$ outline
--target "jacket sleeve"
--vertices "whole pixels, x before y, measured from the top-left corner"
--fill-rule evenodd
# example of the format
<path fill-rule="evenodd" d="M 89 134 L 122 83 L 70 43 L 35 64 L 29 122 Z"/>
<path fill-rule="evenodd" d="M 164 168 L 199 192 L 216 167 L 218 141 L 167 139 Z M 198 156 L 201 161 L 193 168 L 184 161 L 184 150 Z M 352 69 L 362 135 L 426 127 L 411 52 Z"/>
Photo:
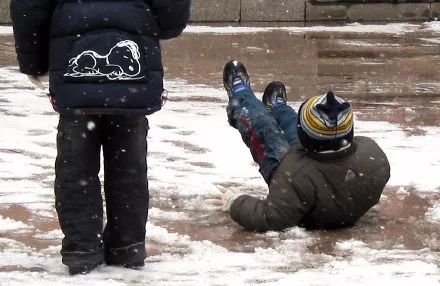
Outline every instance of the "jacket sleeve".
<path fill-rule="evenodd" d="M 39 75 L 47 73 L 49 64 L 49 40 L 50 20 L 53 9 L 52 0 L 11 0 L 11 16 L 13 24 L 14 33 L 16 44 L 16 50 L 21 72 L 26 74 L 35 75 Z"/>
<path fill-rule="evenodd" d="M 190 11 L 191 0 L 151 0 L 151 5 L 153 9 L 157 21 L 160 29 L 159 39 L 169 39 L 174 38 L 180 35 L 184 30 L 189 19 Z"/>
<path fill-rule="evenodd" d="M 289 187 L 281 189 L 277 186 L 273 188 L 271 185 L 271 190 L 266 199 L 262 200 L 251 196 L 245 195 L 241 196 L 235 200 L 230 210 L 231 216 L 233 220 L 248 230 L 260 232 L 264 232 L 270 230 L 280 231 L 286 228 L 295 226 L 300 222 L 309 209 L 305 203 L 299 197 L 295 189 Z"/>

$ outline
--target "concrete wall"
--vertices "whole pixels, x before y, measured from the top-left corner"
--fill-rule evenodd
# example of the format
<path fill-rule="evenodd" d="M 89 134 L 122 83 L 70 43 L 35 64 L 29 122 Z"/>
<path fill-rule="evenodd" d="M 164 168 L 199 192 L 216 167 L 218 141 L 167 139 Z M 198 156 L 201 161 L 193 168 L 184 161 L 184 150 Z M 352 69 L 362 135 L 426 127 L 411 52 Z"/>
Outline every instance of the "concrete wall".
<path fill-rule="evenodd" d="M 440 15 L 440 5 L 439 1 L 429 0 L 312 0 L 192 0 L 193 4 L 191 8 L 191 21 L 196 22 L 297 22 L 330 21 L 340 20 L 345 21 L 417 21 L 436 20 Z M 0 0 L 0 24 L 10 23 L 9 10 L 9 6 L 10 0 Z"/>
<path fill-rule="evenodd" d="M 396 5 L 397 4 L 380 3 L 378 4 L 366 4 L 354 5 L 347 8 L 348 19 L 359 20 L 369 20 L 373 21 L 386 19 L 384 20 L 418 20 L 429 19 L 430 15 L 430 3 L 413 3 L 407 4 L 403 3 Z M 364 13 L 365 10 L 369 11 L 369 13 Z"/>
<path fill-rule="evenodd" d="M 380 3 L 368 4 L 358 3 L 354 4 L 348 3 L 333 3 L 321 4 L 308 2 L 307 5 L 305 18 L 309 21 L 329 21 L 333 20 L 354 21 L 415 21 L 432 20 L 432 3 Z"/>
<path fill-rule="evenodd" d="M 345 21 L 349 22 L 356 21 L 418 21 L 437 20 L 440 16 L 440 4 L 438 0 L 335 0 L 224 0 L 220 1 L 210 0 L 193 0 L 192 13 L 191 20 L 195 22 L 300 22 L 327 21 Z"/>
<path fill-rule="evenodd" d="M 10 0 L 0 0 L 0 24 L 9 23 L 10 21 L 9 10 L 10 4 Z"/>

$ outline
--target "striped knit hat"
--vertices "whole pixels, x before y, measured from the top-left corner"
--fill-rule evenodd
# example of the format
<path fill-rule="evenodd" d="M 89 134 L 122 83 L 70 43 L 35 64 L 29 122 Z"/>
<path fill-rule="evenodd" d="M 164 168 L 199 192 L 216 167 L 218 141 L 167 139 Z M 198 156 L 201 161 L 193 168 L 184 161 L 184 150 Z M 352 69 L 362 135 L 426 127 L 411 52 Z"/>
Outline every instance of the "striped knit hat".
<path fill-rule="evenodd" d="M 299 110 L 297 129 L 299 138 L 301 143 L 304 148 L 312 152 L 337 151 L 347 146 L 352 142 L 354 130 L 353 115 L 350 104 L 342 99 L 334 95 L 330 90 L 328 93 L 322 96 L 316 96 L 311 98 L 302 104 Z"/>

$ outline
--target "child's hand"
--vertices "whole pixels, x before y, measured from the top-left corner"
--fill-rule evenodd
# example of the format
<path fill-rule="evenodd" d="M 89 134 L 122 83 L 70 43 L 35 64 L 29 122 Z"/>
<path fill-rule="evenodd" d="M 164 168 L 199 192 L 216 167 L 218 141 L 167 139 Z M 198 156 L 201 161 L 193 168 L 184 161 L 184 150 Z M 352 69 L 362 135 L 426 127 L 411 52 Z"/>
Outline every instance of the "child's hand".
<path fill-rule="evenodd" d="M 212 211 L 223 212 L 229 212 L 231 207 L 233 203 L 242 193 L 234 187 L 227 189 L 221 186 L 217 186 L 217 190 L 208 195 L 208 198 L 204 200 L 208 206 L 208 210 Z"/>

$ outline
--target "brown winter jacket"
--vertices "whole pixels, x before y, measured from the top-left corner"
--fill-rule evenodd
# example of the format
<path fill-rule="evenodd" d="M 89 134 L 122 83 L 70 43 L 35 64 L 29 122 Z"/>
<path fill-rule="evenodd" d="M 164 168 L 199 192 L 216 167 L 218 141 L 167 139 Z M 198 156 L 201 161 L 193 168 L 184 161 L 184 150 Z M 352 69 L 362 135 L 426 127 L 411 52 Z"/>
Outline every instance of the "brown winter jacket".
<path fill-rule="evenodd" d="M 247 229 L 262 232 L 269 230 L 279 230 L 298 225 L 308 228 L 334 228 L 348 226 L 353 224 L 378 202 L 384 188 L 390 177 L 390 167 L 386 155 L 372 139 L 365 137 L 355 137 L 350 148 L 336 153 L 321 154 L 309 152 L 299 147 L 292 148 L 286 155 L 274 174 L 267 198 L 263 200 L 247 195 L 241 196 L 235 200 L 230 209 L 232 219 Z"/>

